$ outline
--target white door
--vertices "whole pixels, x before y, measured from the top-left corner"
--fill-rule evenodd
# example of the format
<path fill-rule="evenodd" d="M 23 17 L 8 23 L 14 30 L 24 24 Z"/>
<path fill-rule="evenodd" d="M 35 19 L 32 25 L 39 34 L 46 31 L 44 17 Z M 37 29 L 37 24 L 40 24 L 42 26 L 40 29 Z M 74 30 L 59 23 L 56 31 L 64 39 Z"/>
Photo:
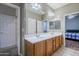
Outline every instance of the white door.
<path fill-rule="evenodd" d="M 15 16 L 11 16 L 2 14 L 0 14 L 0 48 L 3 48 L 11 46 L 16 45 L 16 23 L 15 25 L 16 17 Z"/>

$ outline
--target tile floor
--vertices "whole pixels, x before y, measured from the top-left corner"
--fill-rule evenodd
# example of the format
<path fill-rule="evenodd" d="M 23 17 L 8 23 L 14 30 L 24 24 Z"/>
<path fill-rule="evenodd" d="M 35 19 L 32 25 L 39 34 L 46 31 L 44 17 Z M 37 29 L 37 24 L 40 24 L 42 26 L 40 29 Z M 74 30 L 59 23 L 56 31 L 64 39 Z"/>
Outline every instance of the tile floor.
<path fill-rule="evenodd" d="M 0 47 L 0 56 L 18 56 L 17 49 L 17 47 L 16 46 L 12 46 L 12 47 L 3 48 L 1 49 Z"/>
<path fill-rule="evenodd" d="M 79 51 L 74 50 L 70 48 L 64 47 L 59 48 L 61 49 L 57 49 L 59 50 L 55 52 L 52 56 L 79 56 Z"/>

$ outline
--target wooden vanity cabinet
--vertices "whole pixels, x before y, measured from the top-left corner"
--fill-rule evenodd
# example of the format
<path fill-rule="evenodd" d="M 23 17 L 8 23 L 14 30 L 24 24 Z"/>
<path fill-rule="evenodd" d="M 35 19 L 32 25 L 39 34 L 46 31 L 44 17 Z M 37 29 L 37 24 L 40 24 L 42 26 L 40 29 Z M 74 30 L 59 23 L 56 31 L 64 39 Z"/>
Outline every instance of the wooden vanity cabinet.
<path fill-rule="evenodd" d="M 52 48 L 53 50 L 52 46 L 53 47 L 52 43 L 53 43 L 52 39 L 48 39 L 47 41 L 46 39 L 46 55 L 51 55 L 53 52 Z"/>
<path fill-rule="evenodd" d="M 46 40 L 41 41 L 33 44 L 29 42 L 26 40 L 25 41 L 25 55 L 28 56 L 46 56 L 44 55 L 48 56 L 49 55 L 53 55 L 53 54 L 63 43 L 63 37 L 61 36 L 57 36 Z"/>
<path fill-rule="evenodd" d="M 46 40 L 46 55 L 53 55 L 54 52 L 58 50 L 61 46 L 63 42 L 62 36 L 56 36 L 58 37 L 54 37 L 50 39 Z"/>

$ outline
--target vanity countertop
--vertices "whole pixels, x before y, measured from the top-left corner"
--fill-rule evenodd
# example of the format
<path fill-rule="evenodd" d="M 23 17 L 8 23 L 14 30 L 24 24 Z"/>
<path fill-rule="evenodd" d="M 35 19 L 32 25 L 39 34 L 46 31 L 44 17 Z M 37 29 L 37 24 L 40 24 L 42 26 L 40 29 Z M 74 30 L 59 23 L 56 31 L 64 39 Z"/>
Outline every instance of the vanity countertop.
<path fill-rule="evenodd" d="M 41 41 L 49 39 L 57 36 L 62 35 L 62 33 L 60 32 L 49 32 L 51 33 L 46 33 L 36 34 L 32 35 L 34 34 L 30 35 L 25 35 L 25 38 L 24 39 L 32 43 L 36 43 Z"/>

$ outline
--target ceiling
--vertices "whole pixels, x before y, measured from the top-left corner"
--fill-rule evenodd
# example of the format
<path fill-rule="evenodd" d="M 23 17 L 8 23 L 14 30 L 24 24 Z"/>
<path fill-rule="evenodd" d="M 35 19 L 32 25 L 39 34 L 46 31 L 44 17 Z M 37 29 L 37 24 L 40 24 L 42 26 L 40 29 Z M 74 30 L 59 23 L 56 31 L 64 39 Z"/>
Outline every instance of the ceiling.
<path fill-rule="evenodd" d="M 57 9 L 64 6 L 65 5 L 70 4 L 68 3 L 48 3 L 49 6 L 54 9 Z"/>
<path fill-rule="evenodd" d="M 33 3 L 26 3 L 25 6 L 26 6 L 26 10 L 28 10 L 37 14 L 41 15 L 45 14 L 45 11 L 42 9 L 45 9 L 45 4 L 42 4 L 38 3 L 41 5 L 41 9 L 36 10 L 32 8 L 32 4 L 35 4 Z"/>

